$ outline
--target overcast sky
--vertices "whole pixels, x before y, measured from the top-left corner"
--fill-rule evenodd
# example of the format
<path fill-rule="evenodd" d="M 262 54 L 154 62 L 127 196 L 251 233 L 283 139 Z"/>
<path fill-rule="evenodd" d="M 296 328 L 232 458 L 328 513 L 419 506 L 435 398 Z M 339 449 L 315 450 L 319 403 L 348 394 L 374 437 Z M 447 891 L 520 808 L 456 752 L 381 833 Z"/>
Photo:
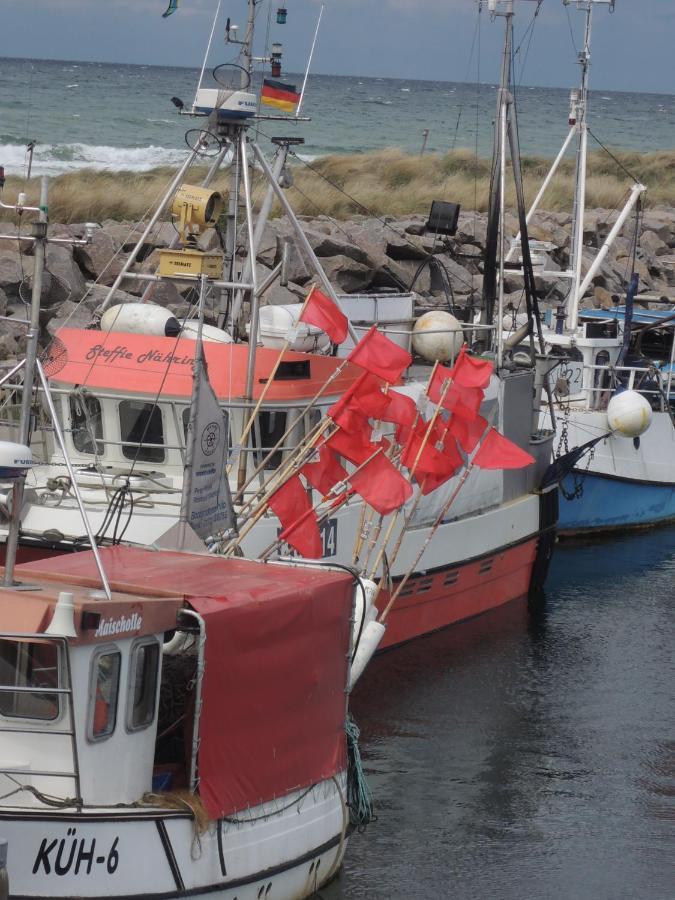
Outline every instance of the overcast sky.
<path fill-rule="evenodd" d="M 169 0 L 1 0 L 0 56 L 195 66 L 200 65 L 217 0 L 179 0 L 179 11 L 166 19 L 161 18 Z M 327 0 L 313 70 L 319 73 L 469 81 L 476 80 L 476 63 L 469 68 L 469 54 L 476 29 L 478 0 Z M 592 88 L 611 90 L 674 93 L 675 0 L 616 0 L 616 11 L 610 16 L 605 5 L 598 5 L 594 17 Z M 521 80 L 526 84 L 569 87 L 577 83 L 578 75 L 568 17 L 578 46 L 583 18 L 574 1 L 565 9 L 562 0 L 544 0 L 537 20 Z M 286 71 L 302 71 L 322 0 L 279 0 L 288 10 L 288 24 L 283 27 L 273 26 L 273 37 L 284 42 Z M 502 26 L 481 15 L 481 81 L 497 81 Z M 533 0 L 516 0 L 516 30 L 521 39 L 531 21 L 536 4 Z M 244 28 L 246 0 L 222 0 L 223 18 L 228 15 Z M 231 51 L 214 42 L 213 63 L 232 59 Z M 268 6 L 266 0 L 260 6 L 258 34 L 264 39 Z M 529 43 L 525 39 L 520 56 L 523 60 Z M 222 24 L 216 32 L 222 42 Z"/>

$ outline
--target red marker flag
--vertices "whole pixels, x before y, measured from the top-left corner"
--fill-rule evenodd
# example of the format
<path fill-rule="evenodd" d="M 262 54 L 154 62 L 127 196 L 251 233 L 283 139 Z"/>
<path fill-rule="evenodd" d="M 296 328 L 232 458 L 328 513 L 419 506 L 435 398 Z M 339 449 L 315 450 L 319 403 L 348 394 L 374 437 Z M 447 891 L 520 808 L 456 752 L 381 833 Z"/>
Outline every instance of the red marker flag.
<path fill-rule="evenodd" d="M 482 416 L 478 415 L 473 421 L 467 421 L 457 417 L 453 417 L 451 421 L 449 431 L 454 437 L 465 452 L 470 454 L 475 448 L 488 427 L 487 421 Z"/>
<path fill-rule="evenodd" d="M 455 440 L 450 433 L 447 433 L 443 440 L 443 448 L 442 452 L 445 458 L 448 469 L 445 474 L 429 474 L 418 479 L 421 483 L 422 494 L 427 495 L 446 482 L 457 473 L 458 470 L 463 467 L 464 463 Z"/>
<path fill-rule="evenodd" d="M 468 421 L 473 421 L 477 416 L 484 395 L 482 389 L 475 387 L 466 387 L 458 385 L 451 381 L 450 387 L 446 392 L 442 402 L 442 407 L 457 416 Z M 440 403 L 447 380 L 452 380 L 453 374 L 451 369 L 438 365 L 429 385 L 428 394 L 433 403 Z"/>
<path fill-rule="evenodd" d="M 300 321 L 316 326 L 326 333 L 335 344 L 340 344 L 345 340 L 348 330 L 348 319 L 330 298 L 314 287 L 308 296 L 305 307 L 300 317 Z"/>
<path fill-rule="evenodd" d="M 381 417 L 385 421 L 409 428 L 413 426 L 417 418 L 417 408 L 411 397 L 392 390 L 387 395 L 390 399 L 389 405 Z"/>
<path fill-rule="evenodd" d="M 469 355 L 466 349 L 466 345 L 463 345 L 451 371 L 453 382 L 459 386 L 469 388 L 479 388 L 483 389 L 488 386 L 493 370 L 492 362 L 476 358 Z"/>
<path fill-rule="evenodd" d="M 375 420 L 387 420 L 385 414 L 391 404 L 391 393 L 384 394 L 381 388 L 380 380 L 365 371 L 353 396 L 353 400 L 357 407 L 367 416 Z"/>
<path fill-rule="evenodd" d="M 533 457 L 514 443 L 499 433 L 496 428 L 492 427 L 473 458 L 473 464 L 484 469 L 512 469 L 525 467 L 535 462 Z"/>
<path fill-rule="evenodd" d="M 378 331 L 376 325 L 372 327 L 354 348 L 348 357 L 350 361 L 391 384 L 398 382 L 403 372 L 412 362 L 411 355 Z"/>
<path fill-rule="evenodd" d="M 322 544 L 317 521 L 309 497 L 298 476 L 295 475 L 273 493 L 268 501 L 268 505 L 279 519 L 283 529 L 280 538 L 288 543 L 302 556 L 315 557 L 323 555 Z"/>
<path fill-rule="evenodd" d="M 349 478 L 352 487 L 366 502 L 382 515 L 387 515 L 402 506 L 412 495 L 412 488 L 409 482 L 384 454 L 378 454 L 361 469 Z"/>
<path fill-rule="evenodd" d="M 378 450 L 380 445 L 371 443 L 365 433 L 361 431 L 351 433 L 347 432 L 341 428 L 328 438 L 326 443 L 338 454 L 356 465 L 360 465 L 370 456 Z"/>
<path fill-rule="evenodd" d="M 334 411 L 329 410 L 329 414 L 335 423 L 341 427 L 344 431 L 351 433 L 361 433 L 369 436 L 372 430 L 371 425 L 368 419 L 361 411 L 350 406 L 345 407 Z"/>
<path fill-rule="evenodd" d="M 319 450 L 319 458 L 317 462 L 306 464 L 299 470 L 309 483 L 324 496 L 329 494 L 332 487 L 336 484 L 347 479 L 347 473 L 340 463 L 336 455 L 329 446 L 323 445 Z"/>
<path fill-rule="evenodd" d="M 295 522 L 281 532 L 278 539 L 287 543 L 301 555 L 306 558 L 321 558 L 323 554 L 323 543 L 314 510 L 310 508 Z"/>

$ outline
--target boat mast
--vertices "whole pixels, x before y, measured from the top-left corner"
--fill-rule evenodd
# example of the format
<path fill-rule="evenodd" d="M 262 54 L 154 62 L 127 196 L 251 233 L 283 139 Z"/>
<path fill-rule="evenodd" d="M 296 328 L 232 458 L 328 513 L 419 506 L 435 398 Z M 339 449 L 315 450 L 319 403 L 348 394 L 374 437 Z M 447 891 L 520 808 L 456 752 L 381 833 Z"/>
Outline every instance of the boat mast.
<path fill-rule="evenodd" d="M 588 93 L 593 6 L 595 2 L 610 2 L 613 8 L 613 0 L 583 0 L 582 4 L 577 1 L 577 7 L 585 9 L 586 15 L 585 20 L 583 48 L 578 52 L 578 61 L 581 68 L 581 82 L 577 98 L 571 97 L 576 101 L 577 155 L 576 159 L 574 201 L 572 217 L 573 227 L 571 250 L 571 260 L 572 280 L 568 303 L 567 328 L 571 331 L 576 330 L 579 304 L 579 291 L 583 258 L 583 239 L 586 192 L 587 136 L 587 115 Z M 569 5 L 570 0 L 562 0 L 565 5 Z"/>
<path fill-rule="evenodd" d="M 38 213 L 37 221 L 32 225 L 34 264 L 29 327 L 27 336 L 19 430 L 19 444 L 30 446 L 31 413 L 40 327 L 39 317 L 47 239 L 48 207 L 48 179 L 43 175 L 41 182 L 39 206 L 30 210 Z M 6 541 L 6 560 L 3 584 L 7 587 L 14 585 L 14 570 L 20 530 L 20 513 L 22 508 L 26 474 L 17 479 L 13 487 L 13 508 Z"/>

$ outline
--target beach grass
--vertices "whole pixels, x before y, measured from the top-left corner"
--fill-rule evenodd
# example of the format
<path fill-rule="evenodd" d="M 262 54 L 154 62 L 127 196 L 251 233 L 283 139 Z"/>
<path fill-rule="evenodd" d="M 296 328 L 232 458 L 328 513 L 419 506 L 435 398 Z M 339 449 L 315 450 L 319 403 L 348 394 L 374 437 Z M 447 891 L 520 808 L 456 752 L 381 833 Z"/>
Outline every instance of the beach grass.
<path fill-rule="evenodd" d="M 464 209 L 486 210 L 489 196 L 490 161 L 476 158 L 470 151 L 459 150 L 443 155 L 429 154 L 422 157 L 394 149 L 367 153 L 324 157 L 307 164 L 297 160 L 291 165 L 294 184 L 288 191 L 289 200 L 298 214 L 314 217 L 322 214 L 342 220 L 356 215 L 399 216 L 427 212 L 433 199 L 442 199 L 460 203 Z M 152 211 L 174 177 L 174 170 L 165 167 L 142 173 L 83 170 L 50 179 L 50 220 L 56 223 L 114 220 L 139 221 Z M 600 150 L 588 155 L 587 208 L 617 209 L 622 205 L 632 185 L 631 174 L 647 186 L 646 205 L 652 207 L 675 206 L 675 150 L 647 153 L 615 152 L 616 160 Z M 574 170 L 573 157 L 563 161 L 558 174 L 543 199 L 540 208 L 552 211 L 571 211 Z M 526 202 L 533 200 L 551 163 L 542 157 L 524 157 L 522 161 Z M 40 179 L 32 178 L 29 183 L 9 175 L 2 200 L 9 203 L 21 189 L 27 191 L 29 205 L 37 204 Z M 226 195 L 229 187 L 229 173 L 222 171 L 212 186 Z M 206 167 L 194 167 L 185 181 L 199 184 L 206 172 Z M 259 174 L 253 177 L 255 199 L 258 204 L 265 190 Z M 515 192 L 510 186 L 506 199 L 509 209 L 515 206 Z"/>

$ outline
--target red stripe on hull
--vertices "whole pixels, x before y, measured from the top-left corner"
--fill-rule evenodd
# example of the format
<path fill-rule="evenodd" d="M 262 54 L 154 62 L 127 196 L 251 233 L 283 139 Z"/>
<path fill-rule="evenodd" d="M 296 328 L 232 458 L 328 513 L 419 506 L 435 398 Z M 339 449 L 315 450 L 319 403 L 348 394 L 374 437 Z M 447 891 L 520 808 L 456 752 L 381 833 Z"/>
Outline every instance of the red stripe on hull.
<path fill-rule="evenodd" d="M 472 562 L 439 570 L 432 573 L 411 578 L 397 599 L 387 619 L 387 627 L 380 649 L 390 647 L 470 618 L 527 595 L 537 551 L 537 537 L 526 542 Z M 380 612 L 386 606 L 389 596 L 383 591 L 376 602 Z"/>

